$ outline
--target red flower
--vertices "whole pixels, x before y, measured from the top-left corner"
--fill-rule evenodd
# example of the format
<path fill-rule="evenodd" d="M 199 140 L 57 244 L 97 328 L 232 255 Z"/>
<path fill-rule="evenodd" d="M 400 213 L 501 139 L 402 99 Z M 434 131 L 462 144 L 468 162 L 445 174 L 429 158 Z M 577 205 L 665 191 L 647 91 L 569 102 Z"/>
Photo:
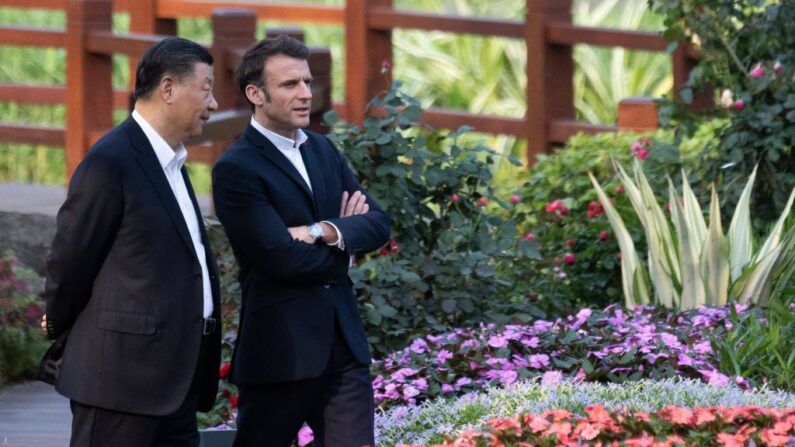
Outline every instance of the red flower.
<path fill-rule="evenodd" d="M 616 194 L 620 194 L 624 193 L 624 189 L 622 185 L 617 185 L 615 189 Z"/>
<path fill-rule="evenodd" d="M 488 203 L 488 199 L 485 197 L 480 197 L 477 202 L 477 206 L 481 207 L 485 207 Z"/>
<path fill-rule="evenodd" d="M 536 238 L 535 237 L 532 232 L 528 232 L 524 237 L 525 240 L 532 241 Z"/>
<path fill-rule="evenodd" d="M 238 399 L 239 399 L 237 394 L 235 394 L 231 396 L 229 400 L 230 402 L 230 406 L 233 408 L 237 408 L 238 404 Z"/>
<path fill-rule="evenodd" d="M 564 263 L 568 265 L 572 265 L 576 262 L 576 258 L 575 254 L 571 253 L 567 253 L 564 257 L 563 259 Z"/>
<path fill-rule="evenodd" d="M 560 199 L 557 199 L 552 202 L 548 203 L 545 208 L 547 213 L 558 213 L 563 216 L 568 215 L 569 211 Z"/>
<path fill-rule="evenodd" d="M 609 238 L 609 233 L 606 231 L 602 231 L 601 233 L 600 231 L 599 238 L 600 240 L 605 241 Z"/>
<path fill-rule="evenodd" d="M 573 239 L 569 239 L 566 241 L 566 245 L 570 247 L 573 247 L 575 245 L 575 241 Z"/>
<path fill-rule="evenodd" d="M 390 251 L 393 253 L 398 253 L 399 249 L 397 244 L 395 240 L 393 238 L 391 241 L 390 239 L 389 245 Z"/>
<path fill-rule="evenodd" d="M 745 107 L 745 102 L 741 99 L 739 99 L 735 101 L 733 105 L 734 109 L 738 111 L 742 111 Z"/>
<path fill-rule="evenodd" d="M 219 375 L 221 379 L 226 379 L 228 376 L 231 366 L 230 362 L 224 362 L 220 367 L 219 371 Z"/>

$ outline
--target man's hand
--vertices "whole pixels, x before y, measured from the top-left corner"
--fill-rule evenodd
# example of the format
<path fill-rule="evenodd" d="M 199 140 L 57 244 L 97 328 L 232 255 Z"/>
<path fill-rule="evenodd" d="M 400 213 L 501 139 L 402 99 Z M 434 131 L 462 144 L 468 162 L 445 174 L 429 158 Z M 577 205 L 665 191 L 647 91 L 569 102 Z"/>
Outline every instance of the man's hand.
<path fill-rule="evenodd" d="M 342 195 L 341 202 L 340 217 L 346 217 L 354 215 L 364 214 L 369 211 L 369 206 L 366 202 L 366 196 L 359 191 L 356 191 L 349 197 L 348 191 L 344 191 Z"/>
<path fill-rule="evenodd" d="M 47 332 L 47 317 L 45 313 L 42 317 L 42 319 L 40 325 L 42 331 L 46 334 Z"/>
<path fill-rule="evenodd" d="M 289 227 L 288 230 L 290 234 L 294 240 L 298 240 L 309 244 L 313 244 L 316 242 L 315 239 L 308 235 L 308 226 L 303 226 L 293 227 Z"/>

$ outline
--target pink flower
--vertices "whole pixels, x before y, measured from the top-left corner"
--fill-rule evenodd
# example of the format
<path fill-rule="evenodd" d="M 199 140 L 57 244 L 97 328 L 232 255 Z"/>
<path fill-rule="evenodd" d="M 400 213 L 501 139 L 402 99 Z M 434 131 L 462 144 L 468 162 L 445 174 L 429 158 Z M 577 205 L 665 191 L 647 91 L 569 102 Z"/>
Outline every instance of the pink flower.
<path fill-rule="evenodd" d="M 606 231 L 601 231 L 599 235 L 599 239 L 602 241 L 606 241 L 609 237 L 609 233 Z"/>
<path fill-rule="evenodd" d="M 558 273 L 558 278 L 562 280 L 564 280 L 568 277 L 567 276 L 565 272 L 562 272 Z"/>
<path fill-rule="evenodd" d="M 530 232 L 529 232 L 525 234 L 524 239 L 529 241 L 533 241 L 535 238 L 535 236 Z"/>
<path fill-rule="evenodd" d="M 649 151 L 646 149 L 640 149 L 634 153 L 636 155 L 638 159 L 643 160 L 647 159 L 648 157 Z"/>
<path fill-rule="evenodd" d="M 622 185 L 618 185 L 615 189 L 616 194 L 622 194 L 624 191 L 624 189 Z"/>
<path fill-rule="evenodd" d="M 310 427 L 304 425 L 299 431 L 297 435 L 297 443 L 299 447 L 303 447 L 311 443 L 314 439 L 314 435 Z"/>
<path fill-rule="evenodd" d="M 477 202 L 477 206 L 481 207 L 485 207 L 488 203 L 488 199 L 485 197 L 480 197 Z"/>
<path fill-rule="evenodd" d="M 389 247 L 391 252 L 396 253 L 399 251 L 398 245 L 394 239 L 391 239 L 389 243 Z"/>
<path fill-rule="evenodd" d="M 389 60 L 385 59 L 382 61 L 381 68 L 381 73 L 384 74 L 389 71 L 390 67 L 391 69 L 391 64 Z"/>
<path fill-rule="evenodd" d="M 448 394 L 454 392 L 455 390 L 452 385 L 446 384 L 442 384 L 441 389 L 444 394 Z"/>
<path fill-rule="evenodd" d="M 576 258 L 575 254 L 571 253 L 566 253 L 568 254 L 564 255 L 563 262 L 568 265 L 572 265 L 576 262 Z"/>
<path fill-rule="evenodd" d="M 559 371 L 546 371 L 542 376 L 541 381 L 542 385 L 546 385 L 547 386 L 551 385 L 555 385 L 559 383 L 563 380 L 563 374 Z"/>
<path fill-rule="evenodd" d="M 750 76 L 757 79 L 760 78 L 764 77 L 766 73 L 766 70 L 760 65 L 762 64 L 757 64 L 750 72 Z"/>
<path fill-rule="evenodd" d="M 488 341 L 489 346 L 499 349 L 500 348 L 506 347 L 508 344 L 508 340 L 504 337 L 499 335 L 495 335 L 495 336 L 490 337 Z"/>
<path fill-rule="evenodd" d="M 780 74 L 782 70 L 782 66 L 780 62 L 778 61 L 776 61 L 773 68 L 775 74 Z"/>
<path fill-rule="evenodd" d="M 552 202 L 548 203 L 545 208 L 546 212 L 551 214 L 552 213 L 558 213 L 563 216 L 568 215 L 569 211 L 560 199 L 557 199 Z"/>
<path fill-rule="evenodd" d="M 456 203 L 460 201 L 460 197 L 458 194 L 454 193 L 450 196 L 452 202 Z"/>
<path fill-rule="evenodd" d="M 735 101 L 733 106 L 735 110 L 740 111 L 742 111 L 745 107 L 745 102 L 741 99 L 739 99 Z"/>
<path fill-rule="evenodd" d="M 510 196 L 510 203 L 515 204 L 519 203 L 521 200 L 521 196 L 515 194 Z"/>

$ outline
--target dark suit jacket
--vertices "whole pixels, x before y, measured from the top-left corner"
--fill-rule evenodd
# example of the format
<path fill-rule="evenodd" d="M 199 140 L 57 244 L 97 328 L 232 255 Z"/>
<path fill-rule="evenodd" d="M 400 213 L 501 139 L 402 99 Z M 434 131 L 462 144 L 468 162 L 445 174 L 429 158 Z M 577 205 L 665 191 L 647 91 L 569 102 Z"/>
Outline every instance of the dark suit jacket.
<path fill-rule="evenodd" d="M 346 341 L 357 360 L 365 365 L 370 363 L 369 350 L 348 272 L 350 254 L 375 250 L 387 242 L 389 235 L 389 219 L 373 199 L 368 197 L 369 213 L 339 218 L 342 191 L 362 190 L 344 158 L 324 136 L 311 132 L 301 151 L 312 186 L 311 191 L 289 160 L 261 133 L 249 125 L 242 136 L 221 156 L 213 170 L 213 187 L 216 212 L 225 229 L 240 266 L 240 281 L 243 294 L 239 330 L 230 378 L 237 384 L 258 384 L 296 380 L 319 376 L 329 361 L 334 333 L 334 318 L 336 314 Z M 286 228 L 314 223 L 325 219 L 335 224 L 344 236 L 346 253 L 322 244 L 309 244 L 292 239 Z"/>
<path fill-rule="evenodd" d="M 73 175 L 66 200 L 58 214 L 57 229 L 47 266 L 46 301 L 50 337 L 54 338 L 66 331 L 70 331 L 56 388 L 63 395 L 82 404 L 120 411 L 152 415 L 165 415 L 175 412 L 184 401 L 195 372 L 201 340 L 203 301 L 201 268 L 186 224 L 173 193 L 151 145 L 140 127 L 131 117 L 96 142 Z M 199 391 L 200 410 L 205 411 L 212 406 L 217 392 L 220 355 L 220 333 L 219 329 L 213 334 L 210 352 Z M 202 224 L 199 220 L 212 287 L 215 318 L 219 318 L 220 310 L 217 268 Z M 199 219 L 201 215 L 184 168 L 182 174 Z"/>

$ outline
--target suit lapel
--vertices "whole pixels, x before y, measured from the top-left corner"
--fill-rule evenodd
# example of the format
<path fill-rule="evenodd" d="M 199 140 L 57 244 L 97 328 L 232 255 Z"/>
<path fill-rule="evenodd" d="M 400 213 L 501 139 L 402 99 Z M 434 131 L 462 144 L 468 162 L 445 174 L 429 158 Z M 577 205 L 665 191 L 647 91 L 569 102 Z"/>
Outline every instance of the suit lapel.
<path fill-rule="evenodd" d="M 319 168 L 316 151 L 320 148 L 314 147 L 312 139 L 308 138 L 306 142 L 300 146 L 300 151 L 312 186 L 314 211 L 316 218 L 320 216 L 319 209 L 319 204 L 324 203 L 324 191 L 325 193 L 323 174 Z"/>
<path fill-rule="evenodd" d="M 263 135 L 257 130 L 249 124 L 245 132 L 246 137 L 254 144 L 267 159 L 297 184 L 306 194 L 309 199 L 314 203 L 314 198 L 312 192 L 300 174 L 289 160 Z M 310 175 L 310 180 L 313 178 Z"/>
<path fill-rule="evenodd" d="M 136 152 L 136 160 L 153 186 L 156 193 L 190 252 L 196 257 L 195 251 L 190 234 L 176 198 L 167 180 L 164 172 L 151 145 L 140 127 L 132 118 L 128 118 L 126 123 L 132 144 Z M 191 198 L 195 203 L 195 198 Z"/>

